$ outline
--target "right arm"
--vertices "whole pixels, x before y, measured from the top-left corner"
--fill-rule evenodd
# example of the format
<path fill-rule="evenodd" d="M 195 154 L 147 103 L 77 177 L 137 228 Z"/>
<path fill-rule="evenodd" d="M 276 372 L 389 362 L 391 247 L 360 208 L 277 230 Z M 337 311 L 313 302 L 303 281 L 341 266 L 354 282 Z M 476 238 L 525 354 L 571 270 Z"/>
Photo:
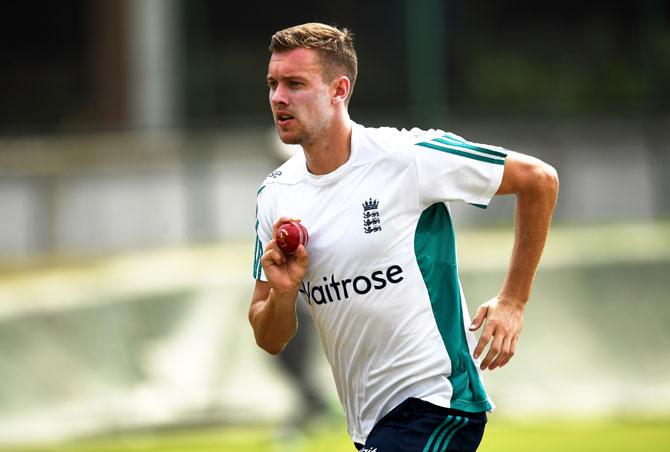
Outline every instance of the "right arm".
<path fill-rule="evenodd" d="M 301 244 L 294 255 L 287 255 L 280 250 L 274 239 L 278 226 L 285 221 L 296 220 L 289 218 L 283 217 L 276 221 L 273 227 L 273 238 L 267 245 L 261 258 L 261 263 L 268 282 L 257 279 L 249 311 L 249 320 L 253 329 L 257 344 L 264 350 L 271 354 L 278 354 L 295 334 L 297 327 L 296 300 L 299 286 L 304 276 L 307 266 L 307 251 Z"/>

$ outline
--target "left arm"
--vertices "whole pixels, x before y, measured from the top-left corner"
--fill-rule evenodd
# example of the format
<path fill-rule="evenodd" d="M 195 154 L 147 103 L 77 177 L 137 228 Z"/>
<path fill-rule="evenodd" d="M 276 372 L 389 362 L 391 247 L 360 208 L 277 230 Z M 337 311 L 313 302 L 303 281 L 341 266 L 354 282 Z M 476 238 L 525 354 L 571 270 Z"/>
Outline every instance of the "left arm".
<path fill-rule="evenodd" d="M 470 328 L 471 332 L 478 329 L 486 320 L 486 324 L 473 354 L 475 359 L 481 355 L 487 344 L 491 341 L 491 345 L 481 365 L 482 370 L 492 370 L 506 364 L 514 354 L 517 341 L 523 325 L 523 311 L 529 298 L 533 281 L 544 247 L 557 198 L 559 185 L 557 173 L 553 167 L 535 158 L 525 155 L 511 152 L 506 158 L 502 182 L 496 194 L 501 195 L 514 194 L 516 198 L 515 221 L 515 239 L 511 257 L 503 285 L 498 295 L 480 306 Z"/>

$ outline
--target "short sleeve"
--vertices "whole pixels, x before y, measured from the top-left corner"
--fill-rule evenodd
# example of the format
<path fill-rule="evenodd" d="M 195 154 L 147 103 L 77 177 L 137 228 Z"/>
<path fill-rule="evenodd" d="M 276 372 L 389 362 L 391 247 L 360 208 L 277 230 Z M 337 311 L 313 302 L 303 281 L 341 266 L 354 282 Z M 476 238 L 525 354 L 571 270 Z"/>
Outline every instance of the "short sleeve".
<path fill-rule="evenodd" d="M 271 239 L 272 231 L 272 219 L 269 203 L 268 193 L 264 193 L 266 186 L 264 185 L 259 188 L 257 193 L 255 231 L 256 236 L 254 249 L 253 274 L 254 279 L 263 281 L 267 281 L 261 262 L 261 258 L 264 249 Z"/>
<path fill-rule="evenodd" d="M 441 201 L 463 201 L 485 209 L 502 182 L 505 159 L 509 151 L 500 147 L 470 142 L 455 134 L 439 131 L 429 136 L 425 135 L 421 141 L 415 142 L 413 149 L 417 168 L 418 183 L 421 202 L 426 207 Z"/>

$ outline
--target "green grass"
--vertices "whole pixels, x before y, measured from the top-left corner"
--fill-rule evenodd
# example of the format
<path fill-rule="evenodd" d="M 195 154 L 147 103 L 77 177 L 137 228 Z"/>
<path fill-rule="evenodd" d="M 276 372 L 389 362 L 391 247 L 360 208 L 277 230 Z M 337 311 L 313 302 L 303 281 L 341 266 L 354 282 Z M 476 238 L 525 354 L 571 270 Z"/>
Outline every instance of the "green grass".
<path fill-rule="evenodd" d="M 553 421 L 520 423 L 502 422 L 492 422 L 487 431 L 485 437 L 479 450 L 483 452 L 528 452 L 533 451 L 552 452 L 557 451 L 583 452 L 666 451 L 670 442 L 670 420 L 658 421 L 635 421 L 631 419 L 623 420 L 592 420 L 581 422 Z"/>
<path fill-rule="evenodd" d="M 319 428 L 309 433 L 286 432 L 268 427 L 222 427 L 218 429 L 146 433 L 85 440 L 59 445 L 28 448 L 0 449 L 4 452 L 170 452 L 304 452 L 310 451 L 325 452 L 350 452 L 355 451 L 347 435 L 343 423 Z M 670 443 L 670 419 L 657 420 L 609 419 L 575 421 L 557 420 L 527 421 L 494 420 L 490 422 L 483 442 L 479 450 L 485 452 L 568 451 L 572 452 L 665 451 Z"/>

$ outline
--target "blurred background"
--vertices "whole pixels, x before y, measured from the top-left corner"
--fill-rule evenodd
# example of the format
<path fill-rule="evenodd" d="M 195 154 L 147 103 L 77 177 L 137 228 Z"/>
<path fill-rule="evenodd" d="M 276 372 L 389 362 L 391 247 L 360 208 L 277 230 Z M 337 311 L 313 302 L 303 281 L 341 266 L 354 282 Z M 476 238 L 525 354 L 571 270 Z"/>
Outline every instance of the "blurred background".
<path fill-rule="evenodd" d="M 256 190 L 266 175 L 287 157 L 274 133 L 265 83 L 270 36 L 278 29 L 315 20 L 352 29 L 359 56 L 359 76 L 349 112 L 355 121 L 370 126 L 442 128 L 470 139 L 537 156 L 558 168 L 562 186 L 554 226 L 537 279 L 518 353 L 507 367 L 486 375 L 485 383 L 498 406 L 482 450 L 594 450 L 609 440 L 608 450 L 653 450 L 670 439 L 670 286 L 670 5 L 662 0 L 506 2 L 420 0 L 265 3 L 204 0 L 74 0 L 66 2 L 5 1 L 0 19 L 0 433 L 0 450 L 351 450 L 329 370 L 312 333 L 305 325 L 301 361 L 289 366 L 257 349 L 246 316 L 252 289 L 253 233 Z M 464 289 L 472 310 L 498 291 L 512 244 L 513 200 L 502 196 L 488 210 L 453 205 Z M 308 397 L 320 398 L 322 411 L 305 420 L 303 408 Z M 628 444 L 632 431 L 652 442 Z"/>

